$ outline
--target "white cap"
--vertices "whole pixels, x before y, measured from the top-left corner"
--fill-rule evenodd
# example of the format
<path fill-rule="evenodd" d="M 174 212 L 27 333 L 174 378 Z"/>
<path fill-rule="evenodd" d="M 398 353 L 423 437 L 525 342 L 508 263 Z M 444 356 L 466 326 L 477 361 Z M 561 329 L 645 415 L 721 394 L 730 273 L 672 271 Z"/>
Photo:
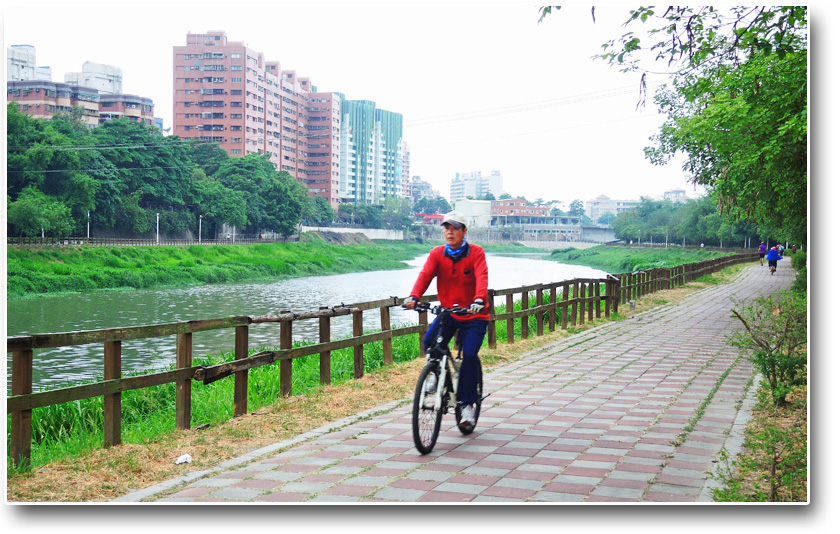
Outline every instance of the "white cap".
<path fill-rule="evenodd" d="M 444 216 L 441 226 L 442 226 L 448 223 L 458 228 L 462 227 L 466 227 L 466 218 L 464 214 L 458 211 L 451 211 Z"/>

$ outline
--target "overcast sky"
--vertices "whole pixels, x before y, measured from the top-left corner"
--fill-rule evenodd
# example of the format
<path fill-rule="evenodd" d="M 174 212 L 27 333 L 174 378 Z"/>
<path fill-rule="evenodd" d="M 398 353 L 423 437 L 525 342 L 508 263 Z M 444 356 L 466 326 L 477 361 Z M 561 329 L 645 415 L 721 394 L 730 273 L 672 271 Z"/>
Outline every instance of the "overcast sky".
<path fill-rule="evenodd" d="M 260 3 L 204 2 L 163 4 L 119 2 L 53 5 L 33 16 L 34 2 L 6 4 L 5 43 L 35 45 L 38 65 L 52 67 L 53 81 L 62 81 L 66 72 L 80 71 L 85 60 L 121 67 L 124 92 L 152 98 L 166 129 L 172 126 L 172 47 L 185 44 L 187 32 L 225 31 L 230 41 L 240 41 L 301 76 L 309 77 L 318 90 L 342 92 L 350 99 L 374 100 L 378 107 L 404 115 L 404 137 L 411 149 L 410 173 L 430 182 L 448 199 L 450 180 L 459 172 L 502 172 L 505 192 L 532 200 L 586 201 L 602 194 L 614 199 L 636 199 L 642 195 L 657 197 L 670 188 L 684 189 L 690 197 L 704 193 L 686 182 L 680 158 L 665 166 L 652 166 L 642 152 L 663 120 L 652 103 L 638 111 L 639 74 L 625 74 L 593 58 L 605 41 L 620 35 L 630 6 L 616 3 L 597 8 L 594 24 L 587 5 L 572 5 L 538 23 L 538 7 L 519 3 L 339 3 Z"/>

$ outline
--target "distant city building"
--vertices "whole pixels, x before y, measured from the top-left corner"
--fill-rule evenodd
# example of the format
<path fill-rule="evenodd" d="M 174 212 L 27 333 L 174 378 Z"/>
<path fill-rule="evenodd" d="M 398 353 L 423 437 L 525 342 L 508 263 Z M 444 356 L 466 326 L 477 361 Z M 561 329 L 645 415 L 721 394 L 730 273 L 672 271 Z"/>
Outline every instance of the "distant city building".
<path fill-rule="evenodd" d="M 69 112 L 76 108 L 83 108 L 83 113 L 81 119 L 83 123 L 92 128 L 110 120 L 122 118 L 148 125 L 154 125 L 154 105 L 152 100 L 134 95 L 125 95 L 101 94 L 95 89 L 47 81 L 16 81 L 7 83 L 7 102 L 16 101 L 20 111 L 36 118 L 48 119 L 54 116 L 56 112 Z"/>
<path fill-rule="evenodd" d="M 453 201 L 453 208 L 465 214 L 468 227 L 504 230 L 528 239 L 558 241 L 581 241 L 582 230 L 580 217 L 565 216 L 551 216 L 551 207 L 529 205 L 524 198 L 509 199 L 488 201 L 467 199 Z"/>
<path fill-rule="evenodd" d="M 642 204 L 642 200 L 615 200 L 611 199 L 607 196 L 602 194 L 595 199 L 587 201 L 585 210 L 588 216 L 593 222 L 597 222 L 600 217 L 607 213 L 611 213 L 617 215 L 623 212 L 628 211 Z"/>
<path fill-rule="evenodd" d="M 401 197 L 407 199 L 411 198 L 410 158 L 410 150 L 407 142 L 403 138 L 401 141 L 401 160 L 397 160 L 397 174 L 402 186 Z"/>
<path fill-rule="evenodd" d="M 461 199 L 452 202 L 453 209 L 463 213 L 467 221 L 467 228 L 477 228 L 488 227 L 492 225 L 492 211 L 491 201 L 483 200 Z"/>
<path fill-rule="evenodd" d="M 483 176 L 481 172 L 475 171 L 468 173 L 457 173 L 450 185 L 450 201 L 452 202 L 470 197 L 478 199 L 485 197 L 488 193 L 492 194 L 496 199 L 503 194 L 503 178 L 498 170 L 492 170 L 490 176 Z"/>
<path fill-rule="evenodd" d="M 35 47 L 27 45 L 13 45 L 7 49 L 7 69 L 10 74 L 7 83 L 7 102 L 16 101 L 20 111 L 36 118 L 49 119 L 57 112 L 69 112 L 76 108 L 83 108 L 82 122 L 92 128 L 110 120 L 122 118 L 149 125 L 155 124 L 154 105 L 152 99 L 134 95 L 122 94 L 122 76 L 119 68 L 87 62 L 82 70 L 88 74 L 71 73 L 65 77 L 66 83 L 51 82 L 51 69 L 47 67 L 36 67 Z"/>
<path fill-rule="evenodd" d="M 75 73 L 65 73 L 64 80 L 66 84 L 96 89 L 101 93 L 114 94 L 118 94 L 122 93 L 122 70 L 117 67 L 86 61 L 83 65 L 81 72 Z"/>
<path fill-rule="evenodd" d="M 690 199 L 686 195 L 685 190 L 673 189 L 674 190 L 665 191 L 664 196 L 663 194 L 664 199 L 679 204 L 685 203 Z"/>
<path fill-rule="evenodd" d="M 412 176 L 410 184 L 410 197 L 415 203 L 424 198 L 436 198 L 440 196 L 439 191 L 433 189 L 432 184 L 423 180 L 418 176 Z"/>
<path fill-rule="evenodd" d="M 394 197 L 403 198 L 406 185 L 404 181 L 410 171 L 408 167 L 409 148 L 402 138 L 403 126 L 403 118 L 401 114 L 377 108 L 374 102 L 366 100 L 347 100 L 342 93 L 335 93 L 340 96 L 341 110 L 340 145 L 342 153 L 341 162 L 348 162 L 348 168 L 341 171 L 340 194 L 343 201 L 358 204 L 379 204 L 386 197 Z"/>
<path fill-rule="evenodd" d="M 6 77 L 7 81 L 52 81 L 52 76 L 51 67 L 47 66 L 36 66 L 36 51 L 34 46 L 28 45 L 11 45 L 7 50 L 7 62 Z"/>
<path fill-rule="evenodd" d="M 325 197 L 335 210 L 339 203 L 341 106 L 339 94 L 318 91 L 307 77 L 298 77 L 294 70 L 282 70 L 278 61 L 267 61 L 263 53 L 249 48 L 242 42 L 229 41 L 224 31 L 212 31 L 205 34 L 186 34 L 186 45 L 173 47 L 173 132 L 182 138 L 216 143 L 232 156 L 242 156 L 253 153 L 266 154 L 279 170 L 286 171 L 306 186 L 310 194 Z"/>

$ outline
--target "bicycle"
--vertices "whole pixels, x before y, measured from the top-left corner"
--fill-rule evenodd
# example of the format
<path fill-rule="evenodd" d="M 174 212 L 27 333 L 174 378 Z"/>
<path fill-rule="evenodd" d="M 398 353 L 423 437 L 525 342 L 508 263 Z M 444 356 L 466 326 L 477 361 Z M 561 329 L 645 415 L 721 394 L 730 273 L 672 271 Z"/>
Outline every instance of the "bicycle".
<path fill-rule="evenodd" d="M 422 454 L 429 454 L 435 446 L 440 430 L 442 418 L 453 406 L 456 424 L 463 435 L 467 435 L 473 432 L 477 423 L 483 398 L 483 380 L 480 362 L 477 385 L 477 400 L 475 406 L 474 422 L 461 426 L 462 408 L 457 396 L 459 374 L 462 357 L 459 340 L 460 330 L 456 334 L 456 342 L 459 346 L 458 355 L 453 358 L 451 352 L 438 333 L 432 346 L 426 348 L 427 362 L 421 371 L 416 385 L 413 402 L 412 425 L 413 437 L 416 448 Z M 419 312 L 428 311 L 438 316 L 439 324 L 448 315 L 466 315 L 470 313 L 467 309 L 458 307 L 449 308 L 434 306 L 425 303 L 416 305 L 414 309 Z"/>

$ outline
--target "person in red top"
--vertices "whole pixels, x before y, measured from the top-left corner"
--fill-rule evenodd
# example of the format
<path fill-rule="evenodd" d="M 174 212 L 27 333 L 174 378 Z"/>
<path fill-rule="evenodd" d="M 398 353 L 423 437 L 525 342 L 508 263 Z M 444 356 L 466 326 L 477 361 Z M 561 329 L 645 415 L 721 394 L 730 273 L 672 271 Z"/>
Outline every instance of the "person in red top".
<path fill-rule="evenodd" d="M 432 280 L 437 278 L 438 299 L 443 307 L 461 306 L 470 309 L 470 315 L 461 316 L 449 315 L 438 325 L 440 317 L 435 320 L 424 335 L 424 346 L 430 346 L 439 329 L 447 345 L 458 329 L 462 332 L 460 343 L 463 353 L 458 389 L 458 397 L 463 406 L 461 424 L 467 426 L 475 423 L 474 404 L 477 400 L 477 384 L 480 370 L 478 353 L 486 334 L 489 318 L 488 303 L 488 270 L 483 247 L 469 244 L 464 237 L 467 232 L 466 219 L 462 213 L 454 211 L 445 215 L 442 224 L 445 244 L 432 249 L 409 295 L 403 304 L 407 308 L 412 309 L 428 288 Z"/>

